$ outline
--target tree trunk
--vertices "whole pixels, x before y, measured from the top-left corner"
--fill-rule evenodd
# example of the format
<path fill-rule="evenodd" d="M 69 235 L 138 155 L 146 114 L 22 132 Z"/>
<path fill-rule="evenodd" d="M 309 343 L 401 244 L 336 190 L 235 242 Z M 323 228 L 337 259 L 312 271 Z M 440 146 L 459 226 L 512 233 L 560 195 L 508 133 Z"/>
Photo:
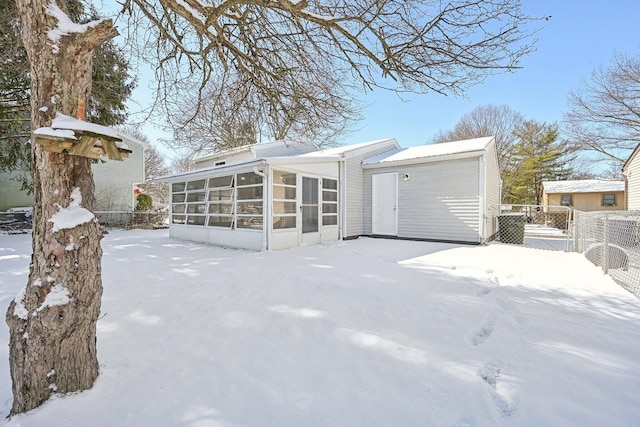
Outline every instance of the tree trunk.
<path fill-rule="evenodd" d="M 101 275 L 101 227 L 88 211 L 92 211 L 95 203 L 94 188 L 90 159 L 44 151 L 38 144 L 32 143 L 34 197 L 32 259 L 27 286 L 9 306 L 6 317 L 10 332 L 10 366 L 14 399 L 11 414 L 25 412 L 40 405 L 54 393 L 66 393 L 91 388 L 98 375 L 98 363 L 96 353 L 96 323 L 99 314 L 102 290 Z M 118 35 L 110 20 L 83 27 L 58 24 L 60 16 L 55 2 L 48 0 L 17 0 L 23 39 L 31 64 L 31 105 L 32 129 L 50 125 L 57 112 L 76 116 L 78 101 L 89 99 L 91 89 L 92 51 L 101 43 Z M 56 27 L 64 33 L 56 40 L 51 31 Z M 69 215 L 67 222 L 60 222 L 60 211 Z M 60 9 L 65 10 L 64 2 L 59 1 Z"/>

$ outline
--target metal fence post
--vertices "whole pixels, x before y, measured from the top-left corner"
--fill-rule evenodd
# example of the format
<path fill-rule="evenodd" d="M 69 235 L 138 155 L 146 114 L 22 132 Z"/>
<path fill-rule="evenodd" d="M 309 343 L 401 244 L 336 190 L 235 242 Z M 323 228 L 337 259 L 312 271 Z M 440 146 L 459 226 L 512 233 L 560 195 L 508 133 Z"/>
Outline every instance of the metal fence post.
<path fill-rule="evenodd" d="M 608 262 L 607 264 L 609 249 L 609 219 L 608 214 L 604 213 L 603 233 L 603 237 L 602 262 L 601 266 L 605 274 L 608 273 Z"/>

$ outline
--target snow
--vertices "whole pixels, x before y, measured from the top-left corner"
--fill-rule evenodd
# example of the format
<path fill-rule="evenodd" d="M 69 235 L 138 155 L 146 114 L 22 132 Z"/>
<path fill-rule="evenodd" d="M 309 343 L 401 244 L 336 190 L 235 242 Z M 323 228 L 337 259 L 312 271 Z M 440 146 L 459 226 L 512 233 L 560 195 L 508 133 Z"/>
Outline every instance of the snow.
<path fill-rule="evenodd" d="M 399 149 L 370 159 L 365 160 L 365 164 L 383 163 L 404 161 L 427 158 L 467 153 L 480 152 L 485 151 L 493 137 L 479 138 L 435 144 L 430 144 Z"/>
<path fill-rule="evenodd" d="M 86 24 L 78 24 L 73 22 L 68 16 L 68 15 L 61 10 L 54 1 L 50 1 L 46 9 L 47 14 L 54 17 L 58 20 L 58 24 L 56 28 L 50 29 L 47 33 L 48 38 L 52 42 L 54 54 L 59 51 L 59 42 L 61 37 L 73 33 L 83 33 L 89 28 L 93 27 L 99 24 L 102 20 L 93 21 Z"/>
<path fill-rule="evenodd" d="M 65 305 L 71 301 L 69 290 L 65 286 L 60 284 L 54 285 L 46 296 L 44 301 L 36 310 L 37 313 L 49 307 Z"/>
<path fill-rule="evenodd" d="M 597 192 L 621 192 L 625 190 L 625 186 L 624 181 L 589 179 L 591 180 L 577 180 L 555 181 L 543 181 L 543 186 L 544 190 L 547 194 L 556 193 L 574 193 Z"/>
<path fill-rule="evenodd" d="M 59 211 L 52 216 L 48 221 L 53 223 L 52 231 L 56 232 L 63 229 L 70 229 L 94 219 L 95 217 L 93 213 L 85 208 L 81 207 L 82 197 L 79 187 L 74 187 L 70 196 L 71 200 L 67 208 L 63 208 L 58 205 Z"/>
<path fill-rule="evenodd" d="M 66 396 L 57 395 L 37 410 L 6 420 L 11 403 L 6 324 L 0 328 L 0 425 L 26 427 L 50 425 L 79 426 L 374 426 L 636 426 L 640 410 L 640 302 L 579 254 L 499 244 L 476 246 L 364 238 L 271 252 L 254 252 L 221 248 L 170 239 L 166 231 L 111 231 L 104 239 L 102 311 L 97 326 L 100 376 L 91 390 Z M 27 235 L 0 235 L 0 254 L 20 255 L 0 261 L 0 300 L 7 306 L 28 278 L 31 242 Z"/>

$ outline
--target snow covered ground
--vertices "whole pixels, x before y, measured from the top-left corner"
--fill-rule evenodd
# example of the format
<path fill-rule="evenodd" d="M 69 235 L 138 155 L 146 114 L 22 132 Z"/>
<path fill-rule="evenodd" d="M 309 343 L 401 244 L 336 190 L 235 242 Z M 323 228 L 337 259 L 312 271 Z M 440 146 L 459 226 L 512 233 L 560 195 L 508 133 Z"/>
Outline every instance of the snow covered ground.
<path fill-rule="evenodd" d="M 101 375 L 91 391 L 53 399 L 31 413 L 0 421 L 5 426 L 216 426 L 632 426 L 640 421 L 640 302 L 578 254 L 494 244 L 483 247 L 366 238 L 267 253 L 232 250 L 172 240 L 165 231 L 115 231 L 105 237 L 103 266 L 104 298 L 97 332 Z M 30 235 L 0 235 L 0 305 L 5 308 L 27 281 L 30 247 Z M 0 388 L 0 419 L 7 415 L 12 402 L 7 357 L 8 330 L 3 321 L 0 332 Z"/>

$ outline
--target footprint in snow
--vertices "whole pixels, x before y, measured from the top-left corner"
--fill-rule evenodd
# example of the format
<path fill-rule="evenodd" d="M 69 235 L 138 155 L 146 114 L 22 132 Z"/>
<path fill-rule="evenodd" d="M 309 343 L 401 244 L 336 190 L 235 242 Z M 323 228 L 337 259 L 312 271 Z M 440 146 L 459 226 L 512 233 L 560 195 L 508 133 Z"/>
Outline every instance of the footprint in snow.
<path fill-rule="evenodd" d="M 490 313 L 479 327 L 471 334 L 470 339 L 472 345 L 477 346 L 483 344 L 493 333 L 497 324 L 498 319 L 496 313 Z"/>

